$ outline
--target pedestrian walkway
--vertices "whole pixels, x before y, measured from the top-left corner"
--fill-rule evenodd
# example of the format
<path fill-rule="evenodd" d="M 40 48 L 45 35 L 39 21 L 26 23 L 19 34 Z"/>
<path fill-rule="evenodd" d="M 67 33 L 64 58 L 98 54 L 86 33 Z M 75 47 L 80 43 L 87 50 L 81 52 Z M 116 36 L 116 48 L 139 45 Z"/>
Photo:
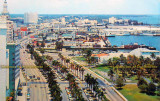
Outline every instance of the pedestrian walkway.
<path fill-rule="evenodd" d="M 22 95 L 21 96 L 17 96 L 17 100 L 20 101 L 27 101 L 26 95 L 27 93 L 27 86 L 23 85 L 22 84 L 22 89 L 21 93 Z M 22 71 L 20 69 L 20 83 L 26 83 L 26 81 L 22 74 Z"/>

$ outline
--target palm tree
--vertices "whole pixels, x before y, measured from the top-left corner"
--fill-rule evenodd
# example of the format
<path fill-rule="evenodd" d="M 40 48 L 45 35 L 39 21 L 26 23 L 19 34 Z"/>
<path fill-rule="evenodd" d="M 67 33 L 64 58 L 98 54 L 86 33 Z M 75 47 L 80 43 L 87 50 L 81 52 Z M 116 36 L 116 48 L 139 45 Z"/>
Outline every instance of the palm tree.
<path fill-rule="evenodd" d="M 43 55 L 45 51 L 44 48 L 40 48 L 40 53 Z"/>
<path fill-rule="evenodd" d="M 114 73 L 112 69 L 111 68 L 108 72 L 108 76 L 110 76 L 110 80 L 111 78 L 113 82 L 113 79 Z"/>
<path fill-rule="evenodd" d="M 66 59 L 67 67 L 68 69 L 68 63 L 71 61 L 68 59 Z"/>
<path fill-rule="evenodd" d="M 39 47 L 39 42 L 36 43 L 37 47 Z"/>
<path fill-rule="evenodd" d="M 107 62 L 108 65 L 111 66 L 112 66 L 112 59 L 109 59 Z"/>
<path fill-rule="evenodd" d="M 87 73 L 87 75 L 85 75 L 85 80 L 87 84 L 87 88 L 88 87 L 91 76 L 92 75 Z"/>
<path fill-rule="evenodd" d="M 144 57 L 142 56 L 140 56 L 139 61 L 141 66 L 145 65 L 144 64 Z"/>
<path fill-rule="evenodd" d="M 83 78 L 85 69 L 84 68 L 80 68 L 82 69 L 80 70 L 82 75 L 82 80 L 83 82 Z"/>
<path fill-rule="evenodd" d="M 93 90 L 94 86 L 98 85 L 97 78 L 92 78 L 91 82 L 92 80 L 92 91 L 95 91 Z"/>
<path fill-rule="evenodd" d="M 70 68 L 71 73 L 72 72 L 74 64 L 73 63 L 69 64 L 71 65 Z"/>
<path fill-rule="evenodd" d="M 74 76 L 72 74 L 68 73 L 67 76 L 67 78 L 66 78 L 69 82 Z"/>
<path fill-rule="evenodd" d="M 76 50 L 72 50 L 73 56 L 75 51 Z"/>
<path fill-rule="evenodd" d="M 68 72 L 66 67 L 62 67 L 61 72 L 62 70 L 62 74 L 63 72 L 66 76 L 67 71 Z"/>
<path fill-rule="evenodd" d="M 44 40 L 41 44 L 41 47 L 45 47 L 45 43 Z"/>
<path fill-rule="evenodd" d="M 98 92 L 96 92 L 99 88 L 98 84 L 97 84 L 93 86 L 93 90 L 95 93 L 95 97 L 96 95 L 96 93 Z"/>
<path fill-rule="evenodd" d="M 147 57 L 145 60 L 145 63 L 148 64 L 152 64 L 152 63 L 151 59 Z"/>
<path fill-rule="evenodd" d="M 155 61 L 154 60 L 154 65 L 160 67 L 160 57 L 157 57 Z"/>
<path fill-rule="evenodd" d="M 79 67 L 78 63 L 76 66 L 77 76 L 78 78 Z"/>
<path fill-rule="evenodd" d="M 152 60 L 153 59 L 157 58 L 156 57 L 156 56 L 153 52 L 151 55 Z"/>

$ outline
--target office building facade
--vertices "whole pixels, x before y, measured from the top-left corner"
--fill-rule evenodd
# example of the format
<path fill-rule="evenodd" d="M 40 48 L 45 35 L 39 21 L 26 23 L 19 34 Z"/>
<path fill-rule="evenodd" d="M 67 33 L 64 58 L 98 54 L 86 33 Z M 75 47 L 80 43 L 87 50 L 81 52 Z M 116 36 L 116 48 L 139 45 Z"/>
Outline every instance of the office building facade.
<path fill-rule="evenodd" d="M 6 101 L 6 95 L 7 81 L 7 68 L 2 68 L 5 67 L 6 67 L 7 64 L 6 59 L 6 42 L 7 44 L 6 40 L 7 32 L 6 19 L 2 17 L 0 17 L 0 101 Z"/>
<path fill-rule="evenodd" d="M 37 24 L 38 20 L 38 14 L 36 13 L 25 13 L 24 16 L 24 23 L 27 24 Z"/>

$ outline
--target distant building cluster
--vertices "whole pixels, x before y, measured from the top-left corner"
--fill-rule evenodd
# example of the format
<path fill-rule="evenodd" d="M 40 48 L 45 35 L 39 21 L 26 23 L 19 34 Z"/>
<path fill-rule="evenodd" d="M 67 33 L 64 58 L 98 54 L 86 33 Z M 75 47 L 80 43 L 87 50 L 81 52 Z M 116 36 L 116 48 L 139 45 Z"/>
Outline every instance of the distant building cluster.
<path fill-rule="evenodd" d="M 103 20 L 106 21 L 110 24 L 123 25 L 143 25 L 143 23 L 141 22 L 135 21 L 137 20 L 124 19 L 118 19 L 114 17 L 110 17 L 112 18 L 109 18 L 108 22 L 107 20 Z"/>
<path fill-rule="evenodd" d="M 42 16 L 40 16 L 36 13 L 29 12 L 24 14 L 24 18 L 19 17 L 15 18 L 11 18 L 8 11 L 7 6 L 7 0 L 4 1 L 3 9 L 2 13 L 0 17 L 0 75 L 1 73 L 0 80 L 0 101 L 5 101 L 6 97 L 12 92 L 16 92 L 19 85 L 19 71 L 18 66 L 21 66 L 20 59 L 20 47 L 21 49 L 20 43 L 25 40 L 27 40 L 27 42 L 23 44 L 25 45 L 29 43 L 38 48 L 41 46 L 45 48 L 55 48 L 58 41 L 63 46 L 62 48 L 78 50 L 83 49 L 94 49 L 100 51 L 92 51 L 95 53 L 91 56 L 95 57 L 99 63 L 107 62 L 106 61 L 114 56 L 118 56 L 122 54 L 125 56 L 129 55 L 134 55 L 138 56 L 142 55 L 145 57 L 149 57 L 153 52 L 156 56 L 160 55 L 159 51 L 157 51 L 152 47 L 146 46 L 142 47 L 136 44 L 132 45 L 125 45 L 121 47 L 113 46 L 108 39 L 108 37 L 122 36 L 137 35 L 148 35 L 152 36 L 156 35 L 160 35 L 160 29 L 159 27 L 143 26 L 143 23 L 134 20 L 124 19 L 118 19 L 114 17 L 107 19 L 103 19 L 100 21 L 93 19 L 83 17 L 79 16 L 62 16 L 58 18 L 47 19 Z M 105 49 L 113 50 L 114 49 L 118 49 L 120 48 L 124 49 L 128 48 L 134 50 L 128 53 L 121 53 L 109 51 L 105 51 Z M 11 69 L 7 68 L 2 70 L 2 66 L 14 66 L 16 69 Z M 150 32 L 151 34 L 147 34 Z"/>

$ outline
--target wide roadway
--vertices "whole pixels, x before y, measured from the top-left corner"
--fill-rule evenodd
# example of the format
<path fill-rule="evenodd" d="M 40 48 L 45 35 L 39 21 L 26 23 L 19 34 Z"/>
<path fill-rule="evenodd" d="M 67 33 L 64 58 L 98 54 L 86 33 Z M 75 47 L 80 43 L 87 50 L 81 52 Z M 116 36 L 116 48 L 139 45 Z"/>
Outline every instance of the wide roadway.
<path fill-rule="evenodd" d="M 25 69 L 25 73 L 28 75 L 35 75 L 35 77 L 40 77 L 40 80 L 36 80 L 32 81 L 31 80 L 27 82 L 27 85 L 30 90 L 30 100 L 28 101 L 50 101 L 50 96 L 47 82 L 46 80 L 39 70 L 40 69 L 37 69 L 34 63 L 34 60 L 31 60 L 30 53 L 29 55 L 26 51 L 25 53 L 25 49 L 22 48 L 20 51 L 21 59 L 22 64 Z"/>
<path fill-rule="evenodd" d="M 104 79 L 100 78 L 100 76 L 99 76 L 95 73 L 88 69 L 88 67 L 84 67 L 85 70 L 84 75 L 88 74 L 86 73 L 92 74 L 93 77 L 97 78 L 97 80 L 99 84 L 100 87 L 105 87 L 106 89 L 105 93 L 106 92 L 105 94 L 108 99 L 112 101 L 125 101 L 120 97 L 121 96 L 117 94 L 111 87 L 114 87 L 112 85 L 108 85 L 107 82 L 109 82 Z M 72 58 L 67 55 L 70 53 L 72 53 L 67 51 L 67 52 L 62 51 L 64 52 L 61 52 L 63 55 L 69 58 Z M 83 65 L 83 63 L 79 63 L 80 64 Z M 75 60 L 70 59 L 73 61 Z M 75 62 L 77 62 L 78 63 L 76 60 Z"/>

